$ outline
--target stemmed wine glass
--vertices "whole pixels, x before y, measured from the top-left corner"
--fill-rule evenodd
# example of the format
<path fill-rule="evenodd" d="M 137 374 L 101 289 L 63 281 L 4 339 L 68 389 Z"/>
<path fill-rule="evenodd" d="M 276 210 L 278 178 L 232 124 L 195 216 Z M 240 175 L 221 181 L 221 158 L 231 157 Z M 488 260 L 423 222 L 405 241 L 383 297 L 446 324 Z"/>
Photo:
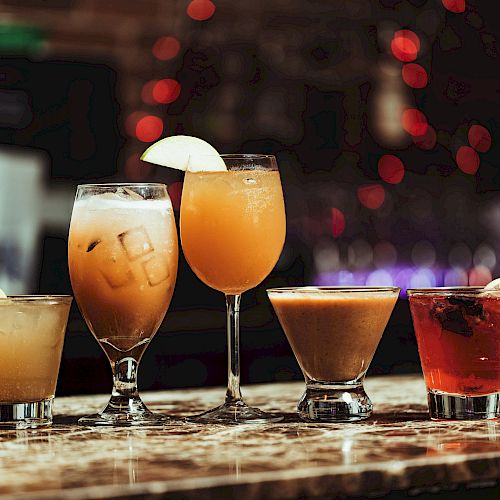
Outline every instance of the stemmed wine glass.
<path fill-rule="evenodd" d="M 237 423 L 274 421 L 282 418 L 248 406 L 243 400 L 240 388 L 239 315 L 241 294 L 259 284 L 271 272 L 279 257 L 284 243 L 286 226 L 284 203 L 279 173 L 275 157 L 271 155 L 221 155 L 228 171 L 203 171 L 203 165 L 212 165 L 217 163 L 207 155 L 191 156 L 184 180 L 180 214 L 181 239 L 184 255 L 195 274 L 207 285 L 225 294 L 227 311 L 228 383 L 225 402 L 221 406 L 190 419 L 196 421 L 214 423 Z"/>
<path fill-rule="evenodd" d="M 106 407 L 98 414 L 80 418 L 79 423 L 87 425 L 149 425 L 161 423 L 167 417 L 152 413 L 141 400 L 137 387 L 137 372 L 141 357 L 161 324 L 170 303 L 177 275 L 178 245 L 172 206 L 165 184 L 90 184 L 78 186 L 72 214 L 69 236 L 69 267 L 72 286 L 77 303 L 89 328 L 110 361 L 113 375 L 113 387 L 111 397 Z"/>

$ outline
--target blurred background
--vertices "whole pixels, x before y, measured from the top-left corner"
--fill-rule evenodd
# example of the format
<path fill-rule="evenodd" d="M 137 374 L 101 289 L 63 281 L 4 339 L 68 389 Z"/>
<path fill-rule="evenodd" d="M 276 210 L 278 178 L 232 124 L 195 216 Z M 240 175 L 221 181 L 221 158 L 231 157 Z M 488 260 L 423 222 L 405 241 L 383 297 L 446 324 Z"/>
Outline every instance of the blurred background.
<path fill-rule="evenodd" d="M 219 0 L 0 0 L 0 287 L 10 293 L 71 293 L 67 264 L 67 234 L 76 184 L 91 182 L 152 181 L 168 183 L 177 216 L 182 187 L 182 173 L 140 162 L 139 156 L 149 144 L 167 135 L 186 134 L 205 138 L 221 152 L 273 153 L 279 160 L 287 212 L 287 241 L 275 271 L 256 289 L 244 294 L 242 302 L 242 383 L 302 379 L 300 371 L 266 297 L 265 288 L 290 285 L 398 285 L 403 291 L 370 369 L 371 374 L 416 372 L 420 371 L 405 289 L 424 286 L 481 285 L 500 275 L 500 181 L 498 136 L 500 109 L 499 19 L 495 2 L 469 0 L 285 0 L 241 2 Z M 143 359 L 139 378 L 141 390 L 226 384 L 225 315 L 223 295 L 209 289 L 194 276 L 181 255 L 176 291 L 166 319 Z M 111 385 L 109 365 L 74 304 L 69 322 L 57 393 L 109 392 Z"/>

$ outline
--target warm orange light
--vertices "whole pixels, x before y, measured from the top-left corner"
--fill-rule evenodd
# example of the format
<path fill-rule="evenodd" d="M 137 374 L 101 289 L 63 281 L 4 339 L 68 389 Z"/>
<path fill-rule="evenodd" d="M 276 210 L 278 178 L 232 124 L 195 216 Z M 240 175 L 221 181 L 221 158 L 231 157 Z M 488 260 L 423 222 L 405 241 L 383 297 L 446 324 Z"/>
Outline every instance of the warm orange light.
<path fill-rule="evenodd" d="M 385 190 L 381 185 L 377 184 L 368 185 L 360 186 L 357 191 L 357 195 L 360 202 L 366 207 L 370 209 L 378 209 L 383 203 L 385 199 Z"/>
<path fill-rule="evenodd" d="M 378 166 L 378 172 L 381 178 L 386 182 L 392 184 L 396 184 L 400 183 L 403 179 L 405 170 L 403 162 L 396 156 L 388 154 L 383 156 L 379 159 Z"/>
<path fill-rule="evenodd" d="M 135 129 L 135 134 L 138 140 L 145 142 L 151 142 L 157 140 L 161 135 L 163 131 L 163 120 L 157 116 L 151 115 L 146 115 L 137 122 Z"/>
<path fill-rule="evenodd" d="M 215 12 L 216 8 L 212 1 L 208 0 L 192 0 L 187 8 L 187 12 L 188 16 L 195 20 L 200 21 L 204 21 L 212 17 Z"/>
<path fill-rule="evenodd" d="M 181 87 L 179 83 L 174 79 L 163 79 L 158 81 L 157 81 L 152 90 L 152 96 L 155 101 L 162 104 L 166 104 L 174 102 L 179 96 L 181 91 Z"/>
<path fill-rule="evenodd" d="M 174 58 L 178 53 L 180 49 L 180 44 L 178 40 L 174 37 L 168 36 L 164 36 L 157 39 L 152 48 L 152 53 L 157 59 L 165 61 Z"/>
<path fill-rule="evenodd" d="M 426 70 L 420 65 L 416 63 L 410 63 L 404 65 L 402 69 L 402 76 L 405 83 L 409 86 L 413 88 L 423 88 L 427 85 L 428 81 L 428 76 Z"/>
<path fill-rule="evenodd" d="M 459 168 L 465 173 L 473 175 L 477 172 L 480 164 L 480 160 L 479 156 L 475 150 L 471 147 L 467 146 L 461 146 L 458 150 L 456 156 L 456 161 Z"/>

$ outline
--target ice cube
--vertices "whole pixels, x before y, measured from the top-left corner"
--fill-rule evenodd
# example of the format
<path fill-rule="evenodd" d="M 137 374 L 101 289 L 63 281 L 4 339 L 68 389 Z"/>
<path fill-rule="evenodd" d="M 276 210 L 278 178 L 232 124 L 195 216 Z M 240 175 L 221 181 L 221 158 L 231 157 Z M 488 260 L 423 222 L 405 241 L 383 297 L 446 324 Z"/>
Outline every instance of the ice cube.
<path fill-rule="evenodd" d="M 144 199 L 141 195 L 127 187 L 121 187 L 117 188 L 116 193 L 121 199 L 130 200 L 144 200 Z"/>
<path fill-rule="evenodd" d="M 102 275 L 110 287 L 114 289 L 123 287 L 128 285 L 132 283 L 135 279 L 132 272 L 128 266 L 127 262 L 125 258 L 119 260 L 122 262 L 114 261 L 110 259 L 109 261 L 109 265 L 103 266 L 100 270 Z"/>
<path fill-rule="evenodd" d="M 154 251 L 154 248 L 147 232 L 143 225 L 118 234 L 118 238 L 129 260 L 134 261 Z"/>
<path fill-rule="evenodd" d="M 156 286 L 165 281 L 169 278 L 169 272 L 165 262 L 160 259 L 156 257 L 153 257 L 148 260 L 142 263 L 142 265 L 150 286 Z"/>

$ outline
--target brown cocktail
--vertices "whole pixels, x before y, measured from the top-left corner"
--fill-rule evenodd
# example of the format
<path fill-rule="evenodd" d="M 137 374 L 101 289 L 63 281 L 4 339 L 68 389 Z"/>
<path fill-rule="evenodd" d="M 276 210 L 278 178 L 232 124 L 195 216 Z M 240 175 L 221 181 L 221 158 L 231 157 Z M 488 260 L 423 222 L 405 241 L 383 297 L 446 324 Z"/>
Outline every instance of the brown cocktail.
<path fill-rule="evenodd" d="M 348 288 L 304 287 L 269 289 L 268 295 L 306 380 L 307 388 L 298 406 L 299 415 L 306 420 L 345 421 L 365 419 L 371 414 L 372 404 L 363 388 L 363 380 L 393 309 L 399 293 L 399 287 L 370 287 Z"/>

